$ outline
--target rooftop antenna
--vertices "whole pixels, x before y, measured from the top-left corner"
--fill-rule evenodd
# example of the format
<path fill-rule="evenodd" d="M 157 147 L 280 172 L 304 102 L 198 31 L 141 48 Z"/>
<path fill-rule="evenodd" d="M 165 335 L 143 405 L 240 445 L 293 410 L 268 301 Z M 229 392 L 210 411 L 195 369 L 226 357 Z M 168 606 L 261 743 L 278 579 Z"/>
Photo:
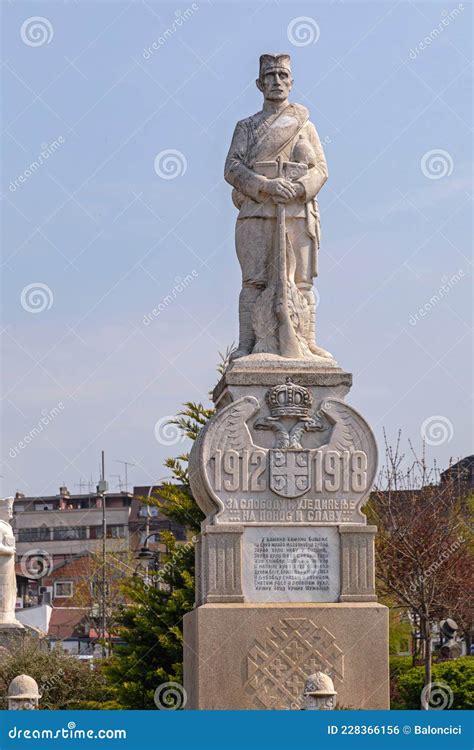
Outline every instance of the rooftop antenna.
<path fill-rule="evenodd" d="M 118 478 L 118 484 L 119 492 L 123 491 L 122 490 L 122 486 L 121 475 L 119 474 L 115 475 L 110 475 L 111 477 Z"/>
<path fill-rule="evenodd" d="M 122 460 L 117 460 L 115 461 L 124 464 L 125 470 L 125 491 L 128 492 L 128 466 L 132 466 L 130 467 L 136 466 L 136 463 L 129 462 Z"/>
<path fill-rule="evenodd" d="M 74 485 L 77 487 L 79 487 L 80 493 L 81 494 L 82 494 L 82 490 L 89 484 L 87 482 L 82 480 L 82 477 L 79 482 Z M 90 493 L 90 488 L 89 491 Z"/>

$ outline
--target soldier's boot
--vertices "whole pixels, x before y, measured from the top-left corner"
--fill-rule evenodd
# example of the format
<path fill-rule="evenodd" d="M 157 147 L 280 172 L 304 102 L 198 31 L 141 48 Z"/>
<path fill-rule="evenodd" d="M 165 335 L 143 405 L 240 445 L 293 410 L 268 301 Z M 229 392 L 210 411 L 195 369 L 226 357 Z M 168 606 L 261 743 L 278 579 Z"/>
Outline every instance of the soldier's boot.
<path fill-rule="evenodd" d="M 306 341 L 311 352 L 315 355 L 326 358 L 334 358 L 331 353 L 316 345 L 315 339 L 316 337 L 316 303 L 313 289 L 300 289 L 307 301 L 309 310 L 308 322 L 306 328 Z"/>
<path fill-rule="evenodd" d="M 261 293 L 261 289 L 254 286 L 243 286 L 239 299 L 239 341 L 238 348 L 231 353 L 230 361 L 250 354 L 255 344 L 255 335 L 252 324 L 252 311 L 256 300 Z"/>

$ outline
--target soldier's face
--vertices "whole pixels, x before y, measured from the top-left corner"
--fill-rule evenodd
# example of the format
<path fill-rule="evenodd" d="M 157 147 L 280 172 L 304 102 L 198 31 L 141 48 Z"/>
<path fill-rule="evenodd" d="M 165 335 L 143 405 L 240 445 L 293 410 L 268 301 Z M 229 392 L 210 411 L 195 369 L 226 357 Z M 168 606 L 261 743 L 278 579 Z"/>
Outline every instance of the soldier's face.
<path fill-rule="evenodd" d="M 264 75 L 257 80 L 257 86 L 264 96 L 265 100 L 276 101 L 284 101 L 288 96 L 292 86 L 293 81 L 288 71 L 279 69 L 266 72 Z"/>

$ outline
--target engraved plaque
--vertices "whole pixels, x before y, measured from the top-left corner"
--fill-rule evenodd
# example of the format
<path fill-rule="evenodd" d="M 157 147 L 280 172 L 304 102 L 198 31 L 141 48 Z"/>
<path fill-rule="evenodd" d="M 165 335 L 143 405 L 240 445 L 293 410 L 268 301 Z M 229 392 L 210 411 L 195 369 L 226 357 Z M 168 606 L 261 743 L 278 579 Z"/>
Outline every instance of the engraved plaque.
<path fill-rule="evenodd" d="M 292 527 L 280 528 L 249 527 L 245 529 L 243 540 L 243 593 L 246 602 L 338 602 L 340 591 L 340 567 L 339 534 L 337 528 L 330 527 L 308 528 L 304 529 Z"/>

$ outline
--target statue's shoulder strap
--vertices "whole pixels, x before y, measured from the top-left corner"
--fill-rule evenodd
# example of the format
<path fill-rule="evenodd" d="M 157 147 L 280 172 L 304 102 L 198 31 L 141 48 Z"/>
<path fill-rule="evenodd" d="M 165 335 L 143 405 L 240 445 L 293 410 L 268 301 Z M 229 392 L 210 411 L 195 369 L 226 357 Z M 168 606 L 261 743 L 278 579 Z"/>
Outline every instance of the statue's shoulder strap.
<path fill-rule="evenodd" d="M 307 108 L 303 105 L 296 103 L 290 103 L 285 110 L 286 113 L 290 107 L 294 113 L 298 118 L 301 122 L 301 128 L 309 119 L 309 112 Z"/>
<path fill-rule="evenodd" d="M 309 111 L 302 105 L 291 103 L 281 111 L 262 135 L 253 145 L 251 149 L 251 161 L 262 160 L 270 160 L 274 158 L 294 139 L 309 120 Z"/>

